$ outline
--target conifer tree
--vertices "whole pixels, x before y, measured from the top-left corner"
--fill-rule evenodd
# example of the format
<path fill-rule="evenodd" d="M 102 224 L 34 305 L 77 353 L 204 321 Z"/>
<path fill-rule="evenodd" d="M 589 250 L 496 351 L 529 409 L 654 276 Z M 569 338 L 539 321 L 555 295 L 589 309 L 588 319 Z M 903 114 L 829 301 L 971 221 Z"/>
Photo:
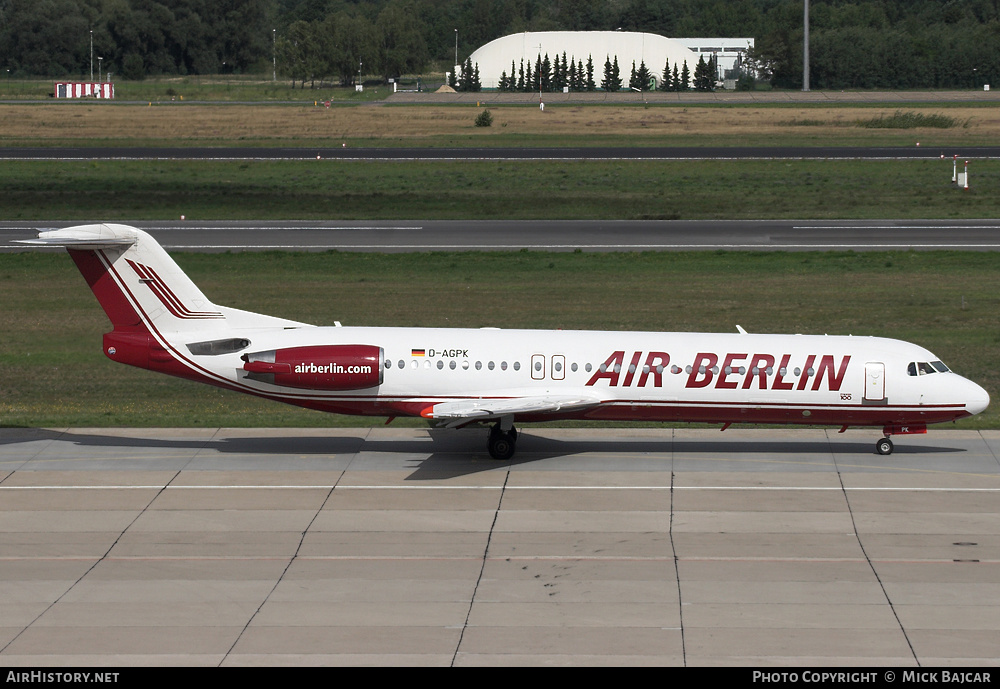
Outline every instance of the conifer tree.
<path fill-rule="evenodd" d="M 594 68 L 593 66 L 592 55 L 588 55 L 588 58 L 586 70 L 586 81 L 585 86 L 586 90 L 591 92 L 596 90 L 596 84 L 594 80 Z"/>
<path fill-rule="evenodd" d="M 664 91 L 669 91 L 671 86 L 671 76 L 669 60 L 667 58 L 662 74 L 662 78 L 658 87 L 659 90 Z M 512 73 L 513 75 L 513 68 Z"/>
<path fill-rule="evenodd" d="M 604 70 L 604 78 L 602 79 L 601 86 L 602 90 L 608 91 L 612 90 L 612 66 L 610 56 L 608 56 L 605 63 Z"/>
<path fill-rule="evenodd" d="M 670 83 L 670 91 L 675 92 L 679 92 L 681 89 L 681 81 L 678 67 L 675 62 L 672 73 L 672 77 Z"/>
<path fill-rule="evenodd" d="M 685 91 L 689 90 L 691 83 L 691 74 L 686 60 L 684 60 L 680 76 L 680 90 Z"/>
<path fill-rule="evenodd" d="M 636 70 L 636 86 L 641 91 L 645 92 L 650 89 L 651 74 L 646 66 L 644 61 L 641 61 L 638 70 Z"/>

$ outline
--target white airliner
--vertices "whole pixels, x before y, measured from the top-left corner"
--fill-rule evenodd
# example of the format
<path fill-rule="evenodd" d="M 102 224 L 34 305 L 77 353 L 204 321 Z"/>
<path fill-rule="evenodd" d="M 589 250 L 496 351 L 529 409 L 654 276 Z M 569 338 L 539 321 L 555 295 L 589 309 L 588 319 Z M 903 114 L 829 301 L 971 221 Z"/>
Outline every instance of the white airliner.
<path fill-rule="evenodd" d="M 115 361 L 303 407 L 342 414 L 422 417 L 450 428 L 489 422 L 488 451 L 495 459 L 509 459 L 514 454 L 517 435 L 513 422 L 578 419 L 721 423 L 723 430 L 733 423 L 802 424 L 881 427 L 883 436 L 876 444 L 878 454 L 892 453 L 891 435 L 925 433 L 927 424 L 950 421 L 983 412 L 990 400 L 984 388 L 952 372 L 927 349 L 902 341 L 873 337 L 747 334 L 741 327 L 733 334 L 367 327 L 322 327 L 220 306 L 211 302 L 149 234 L 125 225 L 97 224 L 43 232 L 25 244 L 66 247 L 114 326 L 103 339 L 104 354 Z"/>

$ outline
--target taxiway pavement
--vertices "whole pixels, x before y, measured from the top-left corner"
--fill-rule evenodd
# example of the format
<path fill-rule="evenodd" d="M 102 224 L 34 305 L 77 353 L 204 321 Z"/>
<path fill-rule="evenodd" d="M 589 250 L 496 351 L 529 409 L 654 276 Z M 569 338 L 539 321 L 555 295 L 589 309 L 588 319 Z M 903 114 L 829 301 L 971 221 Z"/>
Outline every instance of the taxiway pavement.
<path fill-rule="evenodd" d="M 650 220 L 646 221 L 572 220 L 545 221 L 531 220 L 286 221 L 122 221 L 151 233 L 168 251 L 212 252 L 269 250 L 290 251 L 376 251 L 381 252 L 533 250 L 546 251 L 654 251 L 713 250 L 764 251 L 887 250 L 1000 250 L 1000 223 L 996 220 L 884 220 Z M 39 230 L 86 224 L 79 221 L 0 221 L 0 252 L 37 251 L 14 241 L 36 237 Z"/>
<path fill-rule="evenodd" d="M 514 462 L 489 460 L 482 431 L 391 429 L 0 429 L 0 663 L 7 665 L 575 665 L 902 666 L 997 665 L 1000 645 L 1000 431 L 941 430 L 899 438 L 892 456 L 874 455 L 875 431 L 634 429 L 523 429 Z"/>

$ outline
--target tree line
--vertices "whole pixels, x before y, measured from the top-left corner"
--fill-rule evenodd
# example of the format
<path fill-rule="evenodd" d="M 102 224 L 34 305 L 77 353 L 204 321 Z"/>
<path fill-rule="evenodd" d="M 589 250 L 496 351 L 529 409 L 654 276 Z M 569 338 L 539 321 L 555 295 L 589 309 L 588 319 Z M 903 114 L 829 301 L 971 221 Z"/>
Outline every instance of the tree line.
<path fill-rule="evenodd" d="M 566 89 L 572 92 L 591 92 L 600 90 L 613 92 L 628 89 L 642 92 L 651 90 L 670 91 L 686 91 L 692 88 L 699 91 L 713 91 L 716 86 L 717 63 L 714 54 L 707 62 L 701 54 L 693 77 L 685 59 L 680 68 L 675 64 L 672 70 L 668 59 L 665 64 L 662 73 L 655 75 L 642 60 L 637 67 L 633 60 L 628 82 L 623 81 L 617 56 L 606 55 L 602 77 L 599 85 L 595 80 L 593 56 L 589 54 L 585 63 L 574 56 L 568 60 L 565 52 L 551 60 L 548 54 L 536 57 L 533 68 L 531 60 L 526 62 L 522 59 L 519 66 L 512 60 L 509 76 L 506 70 L 502 71 L 497 90 L 504 92 L 560 92 Z M 462 90 L 479 90 L 478 68 L 473 72 L 468 59 L 462 74 L 475 74 L 468 88 L 462 88 L 464 81 L 459 81 L 458 88 Z"/>
<path fill-rule="evenodd" d="M 797 88 L 802 86 L 803 0 L 455 0 L 0 0 L 0 64 L 13 76 L 89 76 L 91 47 L 107 69 L 127 78 L 166 74 L 270 73 L 275 52 L 278 73 L 300 85 L 332 77 L 348 85 L 359 75 L 385 77 L 435 68 L 448 72 L 482 45 L 501 36 L 524 31 L 603 30 L 644 31 L 670 37 L 752 37 L 756 40 L 749 64 L 776 87 Z M 1000 0 L 824 0 L 811 2 L 810 37 L 811 88 L 981 88 L 984 83 L 1000 83 Z"/>

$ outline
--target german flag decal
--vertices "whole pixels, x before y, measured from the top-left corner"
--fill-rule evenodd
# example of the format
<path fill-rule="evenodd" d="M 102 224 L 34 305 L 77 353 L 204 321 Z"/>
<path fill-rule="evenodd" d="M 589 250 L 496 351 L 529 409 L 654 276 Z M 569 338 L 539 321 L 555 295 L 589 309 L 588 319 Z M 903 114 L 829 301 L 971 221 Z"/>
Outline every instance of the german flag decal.
<path fill-rule="evenodd" d="M 411 349 L 411 357 L 424 357 L 425 355 L 425 349 L 420 348 L 422 349 Z"/>

